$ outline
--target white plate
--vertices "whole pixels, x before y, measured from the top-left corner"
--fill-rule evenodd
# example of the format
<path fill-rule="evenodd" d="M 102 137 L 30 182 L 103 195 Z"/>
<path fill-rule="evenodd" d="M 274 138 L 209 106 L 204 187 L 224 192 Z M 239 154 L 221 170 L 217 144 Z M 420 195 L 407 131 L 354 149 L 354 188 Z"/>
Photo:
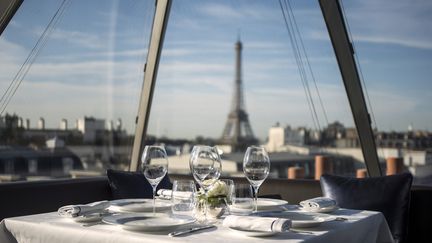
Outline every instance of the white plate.
<path fill-rule="evenodd" d="M 275 235 L 278 232 L 266 231 L 257 231 L 245 230 L 233 227 L 230 227 L 229 229 L 237 233 L 239 233 L 246 236 L 253 237 L 263 237 Z"/>
<path fill-rule="evenodd" d="M 102 221 L 106 223 L 120 226 L 126 230 L 136 231 L 159 232 L 166 232 L 171 231 L 181 226 L 194 223 L 195 219 L 191 217 L 174 218 L 170 218 L 168 215 L 159 213 L 154 216 L 152 213 L 142 213 L 138 214 L 123 214 L 108 216 L 103 218 Z"/>
<path fill-rule="evenodd" d="M 291 219 L 292 223 L 292 228 L 305 228 L 316 227 L 320 225 L 322 223 L 328 221 L 334 220 L 334 217 L 327 215 L 315 213 L 303 212 L 278 212 L 274 213 L 270 212 L 268 213 L 263 213 L 257 214 L 264 217 L 271 217 L 286 218 Z"/>
<path fill-rule="evenodd" d="M 289 204 L 288 203 L 288 202 L 284 200 L 275 199 L 265 198 L 258 198 L 257 203 L 258 211 L 266 211 L 281 210 L 285 209 L 283 207 Z"/>
<path fill-rule="evenodd" d="M 308 208 L 304 208 L 300 206 L 299 209 L 306 212 L 310 212 L 323 213 L 329 213 L 337 210 L 340 208 L 337 206 L 333 206 L 322 208 L 312 209 Z"/>
<path fill-rule="evenodd" d="M 153 210 L 153 199 L 121 199 L 119 200 L 114 200 L 110 202 L 111 207 L 110 205 L 109 209 L 110 211 L 119 212 L 152 212 Z M 155 207 L 158 212 L 169 210 L 172 204 L 168 201 L 156 200 L 156 202 Z"/>

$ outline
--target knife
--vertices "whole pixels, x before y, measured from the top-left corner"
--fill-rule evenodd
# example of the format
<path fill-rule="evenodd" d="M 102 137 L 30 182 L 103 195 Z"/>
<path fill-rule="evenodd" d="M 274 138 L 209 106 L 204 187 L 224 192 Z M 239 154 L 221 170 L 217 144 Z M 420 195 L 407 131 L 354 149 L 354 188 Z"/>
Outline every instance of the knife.
<path fill-rule="evenodd" d="M 201 226 L 193 227 L 183 230 L 179 231 L 175 231 L 168 234 L 168 235 L 172 237 L 179 236 L 185 234 L 186 234 L 197 231 L 212 228 L 217 226 L 214 225 L 204 225 L 206 226 Z"/>

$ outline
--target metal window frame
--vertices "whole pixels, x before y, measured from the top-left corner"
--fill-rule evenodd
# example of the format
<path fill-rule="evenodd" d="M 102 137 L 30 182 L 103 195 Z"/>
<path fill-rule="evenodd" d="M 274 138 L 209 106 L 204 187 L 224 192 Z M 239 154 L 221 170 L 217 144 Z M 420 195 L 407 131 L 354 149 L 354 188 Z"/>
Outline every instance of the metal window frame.
<path fill-rule="evenodd" d="M 21 5 L 23 1 L 24 0 L 7 0 L 5 1 L 1 1 L 0 4 L 0 35 L 1 35 L 18 9 Z"/>
<path fill-rule="evenodd" d="M 138 170 L 139 166 L 140 155 L 144 147 L 144 143 L 151 107 L 154 90 L 163 43 L 168 22 L 169 15 L 172 3 L 172 0 L 156 0 L 156 6 L 149 46 L 147 58 L 147 61 L 144 67 L 144 73 L 143 83 L 138 111 L 138 115 L 136 119 L 136 127 L 132 153 L 129 169 L 130 171 L 134 171 Z"/>
<path fill-rule="evenodd" d="M 369 176 L 373 177 L 382 175 L 379 163 L 373 131 L 371 125 L 370 116 L 368 112 L 362 88 L 358 71 L 354 57 L 354 50 L 349 39 L 344 19 L 339 0 L 319 0 L 319 2 L 331 41 L 333 46 L 348 98 L 359 138 L 365 163 Z"/>

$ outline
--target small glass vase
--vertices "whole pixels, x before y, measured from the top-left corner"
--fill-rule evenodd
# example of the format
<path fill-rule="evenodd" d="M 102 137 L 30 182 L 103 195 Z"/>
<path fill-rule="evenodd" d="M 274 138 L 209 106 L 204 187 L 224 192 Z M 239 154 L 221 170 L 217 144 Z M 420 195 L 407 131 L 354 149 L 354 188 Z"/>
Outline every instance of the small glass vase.
<path fill-rule="evenodd" d="M 206 200 L 208 201 L 207 208 L 207 221 L 213 221 L 220 218 L 225 213 L 227 206 L 225 200 L 225 198 L 211 198 Z M 197 205 L 195 212 L 195 216 L 198 221 L 206 221 L 206 214 L 205 209 L 206 211 L 205 202 L 202 200 L 200 200 Z"/>

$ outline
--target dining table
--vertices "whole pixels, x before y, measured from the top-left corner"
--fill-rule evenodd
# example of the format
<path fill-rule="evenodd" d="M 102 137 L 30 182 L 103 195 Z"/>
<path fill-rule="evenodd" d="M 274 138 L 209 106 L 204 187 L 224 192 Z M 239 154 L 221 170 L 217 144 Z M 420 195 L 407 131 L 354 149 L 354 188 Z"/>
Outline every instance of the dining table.
<path fill-rule="evenodd" d="M 340 208 L 326 215 L 330 218 L 314 227 L 294 229 L 264 237 L 252 237 L 226 227 L 222 225 L 223 217 L 215 222 L 215 227 L 176 237 L 167 236 L 169 232 L 150 232 L 125 230 L 121 226 L 108 224 L 102 222 L 90 224 L 76 222 L 70 218 L 60 216 L 57 212 L 53 212 L 7 218 L 3 219 L 0 224 L 0 243 L 33 243 L 38 242 L 86 243 L 93 243 L 97 242 L 116 243 L 169 242 L 195 242 L 199 243 L 244 242 L 258 242 L 262 243 L 269 242 L 328 242 L 361 243 L 366 242 L 389 243 L 394 242 L 386 220 L 382 213 L 373 211 L 345 209 Z M 287 211 L 302 213 L 298 207 L 291 204 Z"/>

